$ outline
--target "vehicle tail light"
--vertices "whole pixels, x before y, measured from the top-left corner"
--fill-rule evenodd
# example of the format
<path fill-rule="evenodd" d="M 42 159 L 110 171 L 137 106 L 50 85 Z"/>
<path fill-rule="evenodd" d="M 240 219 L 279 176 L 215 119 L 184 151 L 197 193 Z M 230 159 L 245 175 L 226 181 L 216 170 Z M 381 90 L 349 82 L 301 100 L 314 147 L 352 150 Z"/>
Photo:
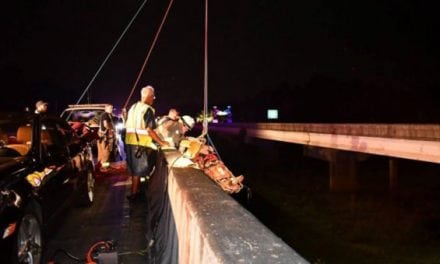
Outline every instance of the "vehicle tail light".
<path fill-rule="evenodd" d="M 5 230 L 3 233 L 3 234 L 2 238 L 4 239 L 8 237 L 14 233 L 16 229 L 16 223 L 11 223 Z"/>

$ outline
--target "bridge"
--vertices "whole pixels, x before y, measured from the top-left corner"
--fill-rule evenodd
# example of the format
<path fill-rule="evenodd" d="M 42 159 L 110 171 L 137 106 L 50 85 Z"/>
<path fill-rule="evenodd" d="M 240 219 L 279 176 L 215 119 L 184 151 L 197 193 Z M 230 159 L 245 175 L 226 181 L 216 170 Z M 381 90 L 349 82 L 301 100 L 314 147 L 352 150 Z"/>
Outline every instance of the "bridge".
<path fill-rule="evenodd" d="M 357 189 L 358 185 L 356 175 L 357 162 L 369 158 L 367 154 L 389 156 L 389 187 L 391 191 L 395 189 L 397 178 L 397 162 L 395 158 L 401 158 L 436 163 L 440 163 L 440 125 L 436 124 L 351 124 L 275 123 L 227 123 L 210 125 L 209 130 L 218 133 L 240 136 L 242 141 L 250 137 L 305 145 L 304 154 L 310 156 L 328 161 L 330 165 L 330 189 L 336 191 L 351 191 Z"/>
<path fill-rule="evenodd" d="M 182 263 L 309 263 L 294 250 L 290 248 L 229 196 L 219 190 L 202 172 L 189 168 L 172 168 L 172 164 L 180 155 L 175 152 L 163 153 L 162 163 L 159 158 L 157 177 L 152 179 L 149 192 L 153 194 L 154 203 L 165 205 L 161 210 L 157 207 L 150 209 L 150 219 L 162 219 L 155 222 L 160 224 L 155 232 L 149 233 L 150 237 L 158 236 L 154 256 L 161 262 L 168 262 L 172 255 Z M 352 190 L 356 188 L 356 162 L 366 158 L 369 154 L 390 156 L 390 172 L 395 171 L 393 158 L 403 158 L 429 162 L 440 163 L 440 125 L 342 124 L 298 124 L 264 123 L 243 123 L 225 124 L 210 124 L 209 129 L 210 133 L 220 133 L 224 135 L 238 136 L 238 140 L 246 140 L 254 138 L 301 144 L 311 149 L 303 153 L 330 161 L 330 190 Z M 395 180 L 396 174 L 390 173 L 390 188 Z"/>
<path fill-rule="evenodd" d="M 427 125 L 399 124 L 316 124 L 274 123 L 237 123 L 235 124 L 216 124 L 210 125 L 210 130 L 212 131 L 278 141 L 301 144 L 309 146 L 328 148 L 394 157 L 440 163 L 440 125 L 431 124 Z"/>
<path fill-rule="evenodd" d="M 149 245 L 148 263 L 310 263 L 284 242 L 230 196 L 224 192 L 199 170 L 192 168 L 176 168 L 172 166 L 181 153 L 176 151 L 159 152 L 155 173 L 148 184 L 147 219 L 138 220 L 146 223 L 146 241 L 141 243 Z M 380 155 L 389 156 L 391 161 L 395 158 L 404 158 L 427 162 L 440 163 L 440 125 L 396 125 L 374 124 L 314 124 L 238 123 L 236 124 L 210 124 L 209 128 L 210 134 L 219 133 L 225 136 L 232 136 L 239 140 L 249 140 L 253 138 L 301 144 L 305 146 L 304 154 L 327 160 L 330 164 L 330 190 L 352 190 L 355 186 L 355 173 L 351 173 L 357 162 L 371 155 Z M 130 234 L 129 239 L 134 239 L 134 235 L 144 236 L 140 230 L 135 229 Z M 119 201 L 124 202 L 122 190 L 118 189 Z M 124 217 L 134 219 L 133 215 L 120 214 Z M 120 213 L 111 212 L 109 216 L 114 217 Z M 77 232 L 79 237 L 91 235 Z M 112 211 L 119 207 L 111 204 Z M 390 162 L 391 167 L 396 166 L 395 162 Z M 107 197 L 106 201 L 117 201 Z M 106 194 L 116 192 L 105 190 Z M 111 230 L 118 230 L 118 224 Z M 115 184 L 112 188 L 121 188 Z M 130 263 L 146 263 L 134 261 Z M 121 207 L 126 209 L 128 204 Z M 101 207 L 97 210 L 102 213 Z"/>

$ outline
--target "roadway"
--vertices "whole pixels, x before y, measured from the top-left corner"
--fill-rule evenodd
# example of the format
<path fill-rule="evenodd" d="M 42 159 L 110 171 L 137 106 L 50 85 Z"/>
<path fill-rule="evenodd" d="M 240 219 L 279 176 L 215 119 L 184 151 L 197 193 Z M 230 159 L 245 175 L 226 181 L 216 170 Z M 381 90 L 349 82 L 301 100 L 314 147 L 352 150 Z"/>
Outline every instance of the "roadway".
<path fill-rule="evenodd" d="M 43 263 L 53 260 L 57 263 L 86 263 L 84 260 L 87 252 L 90 247 L 97 242 L 113 240 L 116 246 L 115 250 L 110 251 L 111 254 L 117 252 L 119 263 L 126 263 L 135 264 L 148 262 L 148 257 L 146 253 L 147 242 L 145 236 L 146 214 L 146 202 L 130 205 L 125 197 L 129 193 L 130 177 L 126 174 L 124 166 L 116 166 L 112 171 L 97 175 L 95 187 L 95 200 L 92 206 L 88 208 L 73 208 L 67 211 L 60 221 L 58 226 L 51 227 L 49 239 L 43 254 Z M 75 261 L 62 252 L 56 249 L 63 249 L 75 257 L 82 259 L 81 261 Z"/>

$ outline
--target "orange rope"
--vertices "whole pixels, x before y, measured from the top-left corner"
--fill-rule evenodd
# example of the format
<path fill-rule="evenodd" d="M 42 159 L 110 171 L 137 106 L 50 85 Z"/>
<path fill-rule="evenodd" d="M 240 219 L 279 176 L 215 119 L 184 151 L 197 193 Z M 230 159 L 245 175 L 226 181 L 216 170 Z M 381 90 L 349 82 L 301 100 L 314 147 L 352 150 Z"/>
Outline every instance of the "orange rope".
<path fill-rule="evenodd" d="M 127 99 L 124 104 L 123 108 L 126 108 L 130 100 L 139 81 L 145 68 L 153 49 L 155 46 L 157 40 L 162 28 L 165 21 L 167 17 L 174 0 L 170 0 L 169 4 L 165 13 L 163 17 L 160 25 L 156 33 L 152 44 L 149 49 L 143 64 L 134 83 L 130 93 Z"/>

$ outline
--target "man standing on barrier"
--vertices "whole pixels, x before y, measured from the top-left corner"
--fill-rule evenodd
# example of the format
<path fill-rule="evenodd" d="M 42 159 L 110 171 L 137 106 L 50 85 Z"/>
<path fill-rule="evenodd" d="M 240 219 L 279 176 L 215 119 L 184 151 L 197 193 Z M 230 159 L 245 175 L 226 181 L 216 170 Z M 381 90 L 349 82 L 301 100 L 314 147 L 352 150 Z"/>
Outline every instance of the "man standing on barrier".
<path fill-rule="evenodd" d="M 158 143 L 161 146 L 169 146 L 168 142 L 161 140 L 154 130 L 156 128 L 155 115 L 155 111 L 152 106 L 155 98 L 155 91 L 153 87 L 149 85 L 141 89 L 141 100 L 132 105 L 128 112 L 127 120 L 125 125 L 126 131 L 125 141 L 127 150 L 127 166 L 132 176 L 132 191 L 131 195 L 127 196 L 130 202 L 139 202 L 142 198 L 139 189 L 140 181 L 140 177 L 149 175 L 155 164 L 155 159 L 157 148 L 154 142 Z"/>

